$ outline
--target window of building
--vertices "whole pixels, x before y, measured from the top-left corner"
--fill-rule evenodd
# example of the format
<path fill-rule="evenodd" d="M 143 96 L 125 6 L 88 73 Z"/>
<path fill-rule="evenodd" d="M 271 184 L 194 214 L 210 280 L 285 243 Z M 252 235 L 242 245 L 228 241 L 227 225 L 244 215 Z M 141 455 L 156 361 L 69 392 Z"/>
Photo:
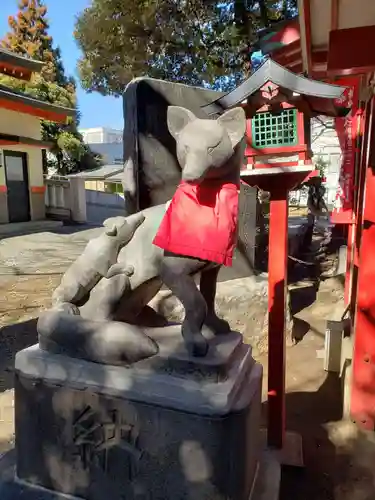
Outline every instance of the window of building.
<path fill-rule="evenodd" d="M 106 186 L 106 192 L 108 192 L 114 194 L 123 194 L 123 187 L 121 183 L 107 183 Z"/>
<path fill-rule="evenodd" d="M 281 113 L 277 114 L 266 112 L 257 113 L 252 120 L 252 145 L 256 148 L 275 148 L 295 145 L 298 143 L 297 128 L 297 113 L 295 108 L 290 108 L 282 111 Z"/>

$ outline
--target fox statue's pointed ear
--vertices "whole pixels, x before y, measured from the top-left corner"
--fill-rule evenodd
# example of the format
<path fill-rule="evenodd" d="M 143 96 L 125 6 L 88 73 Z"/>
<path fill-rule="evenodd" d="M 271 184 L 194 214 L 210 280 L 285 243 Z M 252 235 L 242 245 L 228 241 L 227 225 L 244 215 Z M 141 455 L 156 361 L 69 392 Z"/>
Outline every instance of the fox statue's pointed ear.
<path fill-rule="evenodd" d="M 231 140 L 232 146 L 234 147 L 238 145 L 244 137 L 246 129 L 246 116 L 244 111 L 242 107 L 238 107 L 227 111 L 222 115 L 217 120 L 227 131 Z"/>
<path fill-rule="evenodd" d="M 105 230 L 105 234 L 108 236 L 117 236 L 118 231 L 118 227 L 117 229 L 116 225 L 111 226 L 113 227 L 106 227 Z"/>
<path fill-rule="evenodd" d="M 178 135 L 185 126 L 190 122 L 196 119 L 195 115 L 189 110 L 185 108 L 177 106 L 169 106 L 167 113 L 167 121 L 168 129 L 172 136 L 176 139 Z"/>

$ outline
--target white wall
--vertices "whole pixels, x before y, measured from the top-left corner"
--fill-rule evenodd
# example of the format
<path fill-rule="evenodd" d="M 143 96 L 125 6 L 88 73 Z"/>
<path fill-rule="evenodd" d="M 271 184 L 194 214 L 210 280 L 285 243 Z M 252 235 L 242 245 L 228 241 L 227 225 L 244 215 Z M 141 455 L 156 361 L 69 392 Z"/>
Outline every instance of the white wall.
<path fill-rule="evenodd" d="M 125 203 L 123 197 L 119 194 L 115 194 L 86 189 L 85 191 L 86 195 L 87 211 L 87 221 L 90 223 L 99 224 L 99 225 L 103 224 L 104 220 L 111 217 L 120 216 L 126 216 Z"/>
<path fill-rule="evenodd" d="M 122 130 L 113 129 L 102 127 L 93 128 L 81 129 L 78 131 L 82 134 L 84 142 L 88 144 L 115 143 L 121 143 L 123 139 L 123 134 Z"/>
<path fill-rule="evenodd" d="M 124 208 L 124 196 L 118 193 L 110 193 L 88 189 L 86 189 L 86 202 L 89 204 L 93 204 L 102 206 L 115 207 Z"/>
<path fill-rule="evenodd" d="M 5 109 L 0 107 L 0 132 L 6 134 L 12 134 L 20 136 L 23 136 L 39 140 L 41 139 L 41 130 L 40 119 L 36 117 L 22 113 Z"/>

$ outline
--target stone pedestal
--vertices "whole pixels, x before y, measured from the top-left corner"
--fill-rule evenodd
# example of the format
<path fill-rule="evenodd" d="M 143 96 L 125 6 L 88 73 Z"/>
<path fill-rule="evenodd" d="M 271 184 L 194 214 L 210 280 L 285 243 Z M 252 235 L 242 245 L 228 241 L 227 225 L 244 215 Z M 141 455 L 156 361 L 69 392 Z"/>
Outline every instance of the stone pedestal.
<path fill-rule="evenodd" d="M 128 368 L 101 365 L 45 352 L 36 345 L 18 353 L 16 360 L 15 404 L 16 416 L 17 482 L 23 498 L 52 498 L 62 498 L 60 494 L 92 500 L 249 500 L 258 466 L 261 444 L 260 429 L 262 367 L 253 360 L 250 346 L 243 345 L 241 335 L 234 333 L 212 339 L 208 356 L 202 359 L 192 359 L 187 356 L 179 336 L 166 337 L 162 330 L 154 330 L 161 347 L 159 355 Z M 18 498 L 13 485 L 12 500 Z"/>

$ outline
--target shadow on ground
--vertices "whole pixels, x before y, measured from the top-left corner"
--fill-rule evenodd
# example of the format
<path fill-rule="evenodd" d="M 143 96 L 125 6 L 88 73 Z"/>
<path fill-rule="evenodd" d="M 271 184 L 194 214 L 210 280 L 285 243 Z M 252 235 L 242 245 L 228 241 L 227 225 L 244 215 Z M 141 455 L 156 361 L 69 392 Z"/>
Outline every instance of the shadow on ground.
<path fill-rule="evenodd" d="M 305 467 L 302 471 L 290 468 L 283 468 L 282 476 L 280 500 L 286 500 L 292 498 L 296 500 L 335 500 L 334 489 L 335 491 L 334 470 L 336 459 L 336 448 L 329 438 L 328 433 L 324 426 L 330 422 L 336 422 L 340 420 L 342 414 L 339 379 L 334 375 L 328 375 L 317 392 L 291 392 L 286 395 L 286 424 L 288 430 L 297 432 L 302 435 Z"/>
<path fill-rule="evenodd" d="M 290 311 L 293 316 L 297 314 L 304 309 L 312 305 L 316 301 L 317 297 L 317 293 L 319 288 L 319 284 L 313 284 L 313 285 L 293 290 L 290 290 L 290 307 L 291 311 Z"/>
<path fill-rule="evenodd" d="M 306 334 L 310 331 L 311 327 L 309 323 L 306 321 L 296 317 L 293 318 L 292 330 L 291 334 L 292 336 L 292 340 L 296 343 L 298 343 L 302 341 Z"/>

